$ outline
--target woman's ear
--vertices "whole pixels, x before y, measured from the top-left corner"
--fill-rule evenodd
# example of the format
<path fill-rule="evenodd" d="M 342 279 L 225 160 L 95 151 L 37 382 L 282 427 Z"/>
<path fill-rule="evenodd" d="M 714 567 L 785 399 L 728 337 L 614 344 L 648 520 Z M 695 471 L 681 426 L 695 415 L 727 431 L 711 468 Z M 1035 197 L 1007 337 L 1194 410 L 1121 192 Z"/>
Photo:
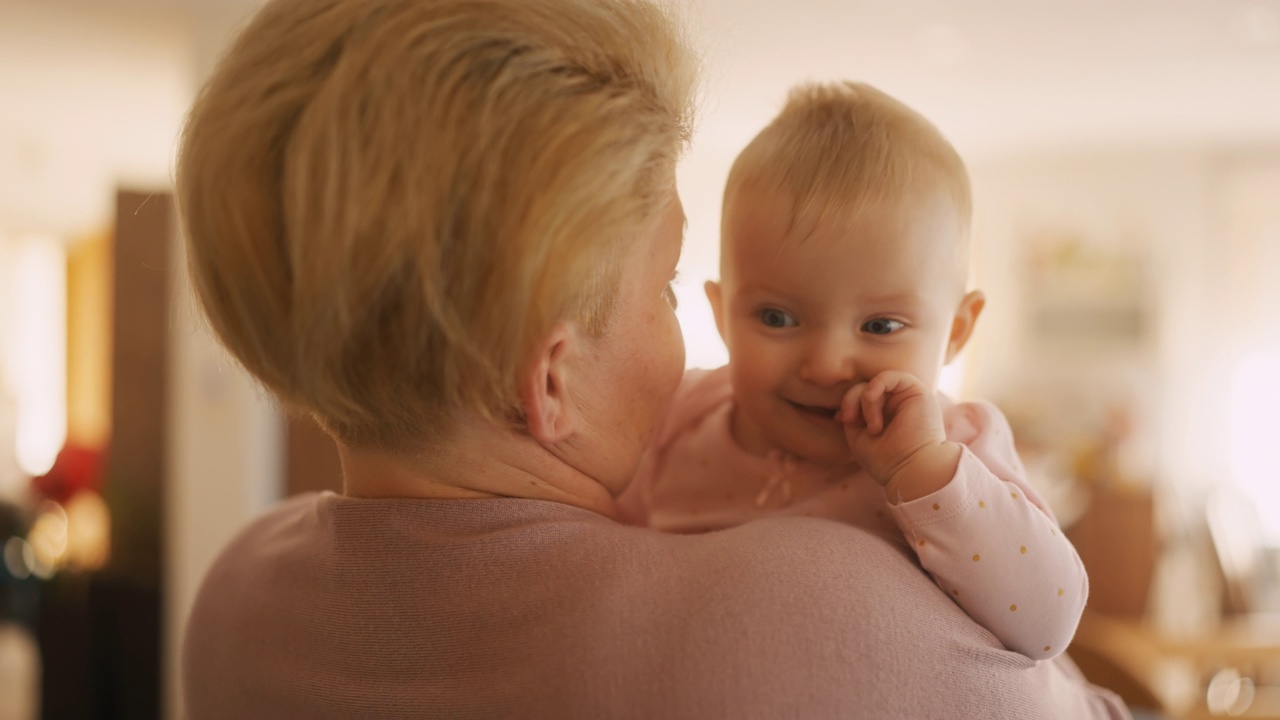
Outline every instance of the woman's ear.
<path fill-rule="evenodd" d="M 728 342 L 725 336 L 725 327 L 722 300 L 722 289 L 721 284 L 715 281 L 709 280 L 704 285 L 704 290 L 712 309 L 715 322 L 718 332 L 723 342 Z"/>
<path fill-rule="evenodd" d="M 945 362 L 949 363 L 958 355 L 968 342 L 976 325 L 977 320 L 985 306 L 985 295 L 980 291 L 972 291 L 963 297 L 954 316 L 947 347 Z"/>
<path fill-rule="evenodd" d="M 540 443 L 547 445 L 558 443 L 568 438 L 576 430 L 577 413 L 567 386 L 572 375 L 569 361 L 577 351 L 578 337 L 572 327 L 564 323 L 557 323 L 540 346 L 519 381 L 519 395 L 521 407 L 529 434 Z"/>

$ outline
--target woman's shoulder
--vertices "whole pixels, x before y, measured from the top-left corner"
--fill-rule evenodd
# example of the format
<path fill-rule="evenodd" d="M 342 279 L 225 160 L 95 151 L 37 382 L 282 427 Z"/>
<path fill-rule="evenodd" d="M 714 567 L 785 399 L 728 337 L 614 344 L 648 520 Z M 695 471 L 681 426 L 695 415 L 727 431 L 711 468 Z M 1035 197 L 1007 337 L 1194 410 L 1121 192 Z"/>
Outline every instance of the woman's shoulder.
<path fill-rule="evenodd" d="M 740 525 L 741 547 L 735 553 L 758 558 L 753 568 L 760 592 L 770 595 L 789 594 L 795 589 L 839 599 L 836 603 L 842 612 L 850 612 L 849 601 L 865 605 L 890 601 L 905 594 L 935 594 L 936 587 L 901 543 L 870 530 L 825 519 L 801 518 L 778 518 Z M 867 613 L 855 610 L 851 613 L 865 619 Z"/>
<path fill-rule="evenodd" d="M 791 517 L 763 519 L 720 531 L 696 535 L 676 535 L 623 525 L 591 512 L 552 502 L 525 500 L 450 501 L 360 500 L 327 493 L 291 497 L 249 524 L 224 549 L 211 572 L 222 582 L 254 573 L 254 568 L 304 561 L 326 565 L 348 561 L 441 563 L 464 548 L 466 557 L 492 555 L 491 564 L 536 561 L 545 568 L 563 565 L 594 576 L 600 581 L 649 585 L 649 589 L 693 585 L 731 597 L 763 602 L 782 594 L 830 592 L 869 599 L 895 592 L 923 592 L 934 586 L 906 551 L 887 538 L 861 528 L 822 519 Z"/>
<path fill-rule="evenodd" d="M 876 574 L 919 574 L 908 553 L 888 538 L 862 528 L 824 519 L 801 517 L 778 517 L 757 520 L 720 531 L 690 537 L 697 538 L 698 552 L 691 555 L 705 562 L 733 562 L 739 566 L 770 574 L 784 573 L 798 579 L 812 575 L 814 582 L 828 582 L 839 579 L 844 571 L 856 566 L 863 579 L 873 570 Z"/>
<path fill-rule="evenodd" d="M 959 716 L 1034 717 L 1035 713 L 999 715 L 966 694 L 970 680 L 1005 688 L 1015 697 L 1026 683 L 1012 675 L 1028 670 L 1030 661 L 1007 652 L 940 593 L 904 548 L 874 533 L 830 521 L 807 518 L 762 519 L 719 532 L 680 536 L 626 526 L 584 510 L 539 500 L 369 501 L 330 496 L 308 496 L 287 501 L 248 527 L 229 547 L 208 577 L 187 632 L 185 672 L 189 693 L 209 707 L 222 707 L 228 688 L 248 687 L 272 697 L 294 691 L 277 687 L 280 667 L 297 668 L 297 683 L 322 672 L 357 678 L 362 668 L 377 666 L 407 695 L 473 676 L 480 667 L 521 667 L 512 689 L 534 688 L 556 701 L 572 696 L 589 708 L 635 707 L 635 716 L 751 714 L 784 715 L 803 699 L 807 716 L 900 716 L 899 700 L 884 694 L 886 671 L 894 677 L 895 688 L 924 703 L 913 716 L 937 716 L 959 706 Z M 360 689 L 338 685 L 325 691 L 336 697 L 358 696 Z M 944 671 L 956 679 L 940 691 L 937 677 Z"/>
<path fill-rule="evenodd" d="M 627 572 L 625 563 L 618 564 L 617 586 L 603 596 L 619 599 L 609 615 L 626 618 L 625 632 L 643 635 L 652 663 L 636 660 L 636 667 L 651 670 L 647 683 L 680 685 L 667 677 L 674 653 L 680 663 L 699 668 L 701 686 L 732 689 L 731 695 L 779 711 L 775 689 L 783 685 L 812 700 L 810 716 L 940 716 L 957 705 L 961 717 L 1031 717 L 1048 715 L 991 713 L 991 703 L 972 696 L 964 684 L 977 680 L 1008 691 L 1008 698 L 1019 698 L 1021 686 L 1015 675 L 1030 669 L 1033 662 L 1002 649 L 994 638 L 943 595 L 903 547 L 872 532 L 822 519 L 788 517 L 756 520 L 730 529 L 701 535 L 640 540 L 658 560 L 650 560 L 646 572 Z M 888 683 L 919 701 L 914 714 L 885 692 Z M 949 673 L 953 680 L 939 681 L 939 675 Z"/>
<path fill-rule="evenodd" d="M 296 542 L 305 547 L 310 530 L 316 523 L 317 512 L 320 505 L 330 493 L 309 493 L 286 498 L 254 517 L 226 543 L 215 562 L 211 572 L 217 572 L 221 566 L 244 566 L 245 556 L 255 554 L 267 549 L 277 552 L 294 547 Z"/>
<path fill-rule="evenodd" d="M 814 632 L 863 641 L 883 630 L 877 608 L 894 606 L 904 597 L 922 598 L 914 607 L 937 607 L 942 611 L 927 620 L 967 624 L 900 544 L 871 531 L 829 520 L 798 517 L 780 517 L 753 521 L 725 530 L 698 535 L 662 535 L 646 529 L 624 528 L 633 538 L 621 547 L 622 554 L 639 552 L 646 555 L 641 578 L 621 577 L 622 583 L 648 583 L 652 601 L 670 603 L 683 616 L 702 609 L 722 622 L 766 623 L 791 632 Z M 687 591 L 696 589 L 701 602 L 690 604 Z M 827 624 L 835 621 L 841 626 L 833 630 Z M 613 567 L 628 567 L 626 561 Z"/>
<path fill-rule="evenodd" d="M 763 519 L 720 531 L 696 535 L 674 535 L 623 525 L 591 512 L 551 502 L 524 500 L 456 501 L 358 500 L 332 495 L 312 495 L 289 499 L 245 528 L 223 551 L 207 578 L 199 612 L 204 617 L 242 611 L 227 606 L 271 586 L 275 593 L 307 595 L 358 568 L 383 568 L 370 583 L 396 576 L 383 592 L 439 594 L 437 585 L 468 581 L 500 597 L 527 580 L 529 592 L 553 586 L 555 593 L 593 600 L 595 613 L 634 618 L 637 624 L 656 628 L 693 620 L 710 641 L 735 643 L 732 627 L 756 626 L 816 642 L 872 642 L 888 629 L 893 637 L 923 623 L 940 630 L 939 623 L 972 628 L 900 545 L 871 531 L 822 519 L 791 517 Z M 902 597 L 916 597 L 910 608 L 891 616 L 877 610 L 898 605 Z M 536 577 L 527 575 L 530 566 L 540 569 Z M 282 584 L 283 568 L 292 580 Z"/>

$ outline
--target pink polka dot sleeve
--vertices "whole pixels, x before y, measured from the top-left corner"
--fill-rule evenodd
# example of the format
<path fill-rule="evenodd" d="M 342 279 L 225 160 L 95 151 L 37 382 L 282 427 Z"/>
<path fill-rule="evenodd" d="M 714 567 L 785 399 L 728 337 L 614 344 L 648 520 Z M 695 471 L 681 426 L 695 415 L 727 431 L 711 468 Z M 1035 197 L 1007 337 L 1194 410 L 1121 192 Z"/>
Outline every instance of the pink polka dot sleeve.
<path fill-rule="evenodd" d="M 955 477 L 942 490 L 914 501 L 890 506 L 891 513 L 923 566 L 947 595 L 1010 649 L 1037 660 L 1055 657 L 1064 651 L 1073 637 L 1088 596 L 1088 580 L 1082 562 L 1044 502 L 1028 485 L 1006 420 L 988 403 L 968 403 L 948 408 L 948 435 L 965 446 Z"/>

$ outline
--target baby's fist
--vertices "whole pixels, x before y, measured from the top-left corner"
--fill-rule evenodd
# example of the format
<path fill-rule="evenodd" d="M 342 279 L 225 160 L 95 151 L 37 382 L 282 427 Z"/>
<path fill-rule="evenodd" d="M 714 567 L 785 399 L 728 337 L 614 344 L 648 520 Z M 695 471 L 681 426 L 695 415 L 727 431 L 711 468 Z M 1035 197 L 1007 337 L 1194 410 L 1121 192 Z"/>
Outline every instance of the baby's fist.
<path fill-rule="evenodd" d="M 935 394 L 913 375 L 898 371 L 885 371 L 849 390 L 842 403 L 840 419 L 844 422 L 845 434 L 855 461 L 881 485 L 887 485 L 918 451 L 943 443 L 946 439 L 942 414 Z"/>

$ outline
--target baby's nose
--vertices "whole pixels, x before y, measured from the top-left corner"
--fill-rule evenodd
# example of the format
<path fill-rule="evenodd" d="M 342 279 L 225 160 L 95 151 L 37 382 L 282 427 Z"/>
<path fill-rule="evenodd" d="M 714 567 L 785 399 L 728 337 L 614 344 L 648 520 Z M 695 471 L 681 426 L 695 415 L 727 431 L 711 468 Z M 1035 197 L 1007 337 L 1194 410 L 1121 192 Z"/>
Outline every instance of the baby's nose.
<path fill-rule="evenodd" d="M 800 370 L 800 377 L 807 382 L 819 385 L 834 385 L 851 382 L 855 378 L 856 366 L 853 343 L 846 339 L 838 338 L 829 338 L 815 345 L 808 354 Z"/>

